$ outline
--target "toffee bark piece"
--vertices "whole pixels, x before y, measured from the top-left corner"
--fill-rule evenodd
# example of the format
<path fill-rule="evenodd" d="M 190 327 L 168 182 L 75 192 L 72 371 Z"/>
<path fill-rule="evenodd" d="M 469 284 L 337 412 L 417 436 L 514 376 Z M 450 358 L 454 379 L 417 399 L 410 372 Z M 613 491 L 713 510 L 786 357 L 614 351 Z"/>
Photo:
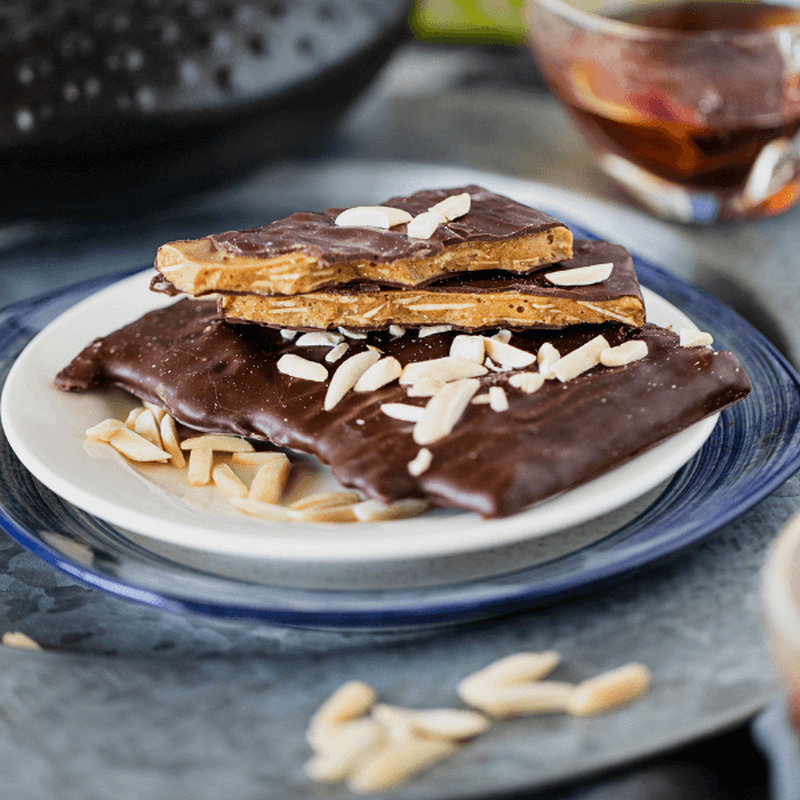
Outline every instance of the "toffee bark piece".
<path fill-rule="evenodd" d="M 572 257 L 572 234 L 566 226 L 547 214 L 474 185 L 450 190 L 422 191 L 407 197 L 395 197 L 382 204 L 404 210 L 415 216 L 447 197 L 467 191 L 471 196 L 471 210 L 463 216 L 440 225 L 429 240 L 409 238 L 404 223 L 390 229 L 337 227 L 334 220 L 343 209 L 331 208 L 322 213 L 300 212 L 262 227 L 207 236 L 201 239 L 172 242 L 159 247 L 155 265 L 159 275 L 153 280 L 156 290 L 182 292 L 195 297 L 217 292 L 290 295 L 353 282 L 367 281 L 405 287 L 416 287 L 448 273 L 492 269 L 523 272 Z"/>
<path fill-rule="evenodd" d="M 512 337 L 511 344 L 534 353 L 548 340 L 564 355 L 602 332 L 612 347 L 635 338 L 647 343 L 647 357 L 623 367 L 597 366 L 568 382 L 547 381 L 532 395 L 515 388 L 509 377 L 521 372 L 488 373 L 478 379 L 483 389 L 496 384 L 505 387 L 509 409 L 498 413 L 487 404 L 468 405 L 450 434 L 429 445 L 430 465 L 421 471 L 407 469 L 420 450 L 413 437 L 414 423 L 383 414 L 386 403 L 425 404 L 426 398 L 409 398 L 397 381 L 370 392 L 349 392 L 328 412 L 323 407 L 328 385 L 283 375 L 275 366 L 280 356 L 302 350 L 275 330 L 255 325 L 233 325 L 217 318 L 212 304 L 185 299 L 150 314 L 85 348 L 54 380 L 60 389 L 82 391 L 113 385 L 164 408 L 176 421 L 199 431 L 238 435 L 317 455 L 343 484 L 384 502 L 413 496 L 490 517 L 504 516 L 603 474 L 704 417 L 744 398 L 750 390 L 748 378 L 734 355 L 704 347 L 682 348 L 676 334 L 648 324 L 638 330 L 621 325 L 579 326 L 557 331 L 525 331 Z M 374 345 L 403 364 L 447 356 L 454 334 L 393 337 L 387 331 L 350 344 L 355 353 Z M 301 355 L 323 361 L 328 347 L 305 347 Z"/>
<path fill-rule="evenodd" d="M 639 327 L 645 323 L 645 309 L 632 258 L 624 248 L 604 242 L 577 240 L 574 244 L 574 258 L 546 268 L 547 275 L 600 263 L 614 263 L 608 279 L 594 284 L 570 287 L 557 286 L 540 271 L 518 276 L 499 271 L 461 274 L 431 283 L 419 288 L 391 289 L 363 284 L 290 296 L 228 295 L 219 298 L 220 315 L 235 321 L 254 322 L 279 328 L 334 329 L 339 326 L 360 330 L 379 330 L 393 324 L 411 328 L 444 323 L 460 330 L 474 331 L 496 328 L 559 327 L 585 323 L 596 324 L 612 321 Z"/>

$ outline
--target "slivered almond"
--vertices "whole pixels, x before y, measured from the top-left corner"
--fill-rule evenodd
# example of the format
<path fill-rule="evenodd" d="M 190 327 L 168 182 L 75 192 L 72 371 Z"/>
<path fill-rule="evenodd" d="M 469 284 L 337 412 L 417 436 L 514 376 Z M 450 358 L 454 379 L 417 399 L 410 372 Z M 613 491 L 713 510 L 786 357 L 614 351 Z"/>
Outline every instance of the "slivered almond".
<path fill-rule="evenodd" d="M 231 461 L 236 464 L 254 466 L 259 466 L 270 463 L 277 460 L 282 460 L 288 458 L 285 454 L 279 451 L 258 451 L 253 450 L 249 451 L 235 452 L 231 454 Z"/>
<path fill-rule="evenodd" d="M 489 337 L 493 340 L 499 341 L 504 343 L 508 343 L 512 337 L 512 332 L 506 329 L 501 329 L 491 336 Z"/>
<path fill-rule="evenodd" d="M 385 403 L 380 406 L 381 412 L 394 419 L 410 422 L 415 422 L 419 420 L 424 411 L 424 407 L 401 403 Z"/>
<path fill-rule="evenodd" d="M 441 383 L 480 376 L 486 374 L 487 370 L 483 365 L 458 356 L 445 356 L 445 357 L 409 363 L 404 368 L 399 380 L 401 385 L 417 384 L 423 381 L 430 380 Z"/>
<path fill-rule="evenodd" d="M 325 361 L 329 363 L 334 363 L 339 360 L 349 350 L 349 344 L 346 342 L 341 342 L 333 347 L 325 356 Z"/>
<path fill-rule="evenodd" d="M 281 337 L 287 340 L 293 340 L 297 335 L 300 331 L 288 329 L 281 329 L 280 332 Z"/>
<path fill-rule="evenodd" d="M 450 347 L 449 356 L 454 357 L 458 357 L 478 363 L 483 363 L 485 352 L 484 337 L 473 335 L 460 334 L 454 337 Z"/>
<path fill-rule="evenodd" d="M 576 688 L 567 706 L 567 710 L 570 714 L 583 716 L 602 712 L 635 699 L 645 692 L 652 680 L 648 668 L 639 663 L 631 663 L 581 682 Z"/>
<path fill-rule="evenodd" d="M 681 347 L 691 348 L 696 347 L 711 346 L 713 343 L 713 337 L 710 333 L 686 328 L 679 329 L 679 342 Z"/>
<path fill-rule="evenodd" d="M 495 661 L 478 671 L 464 678 L 459 686 L 459 694 L 463 687 L 477 684 L 504 685 L 523 682 L 541 680 L 553 671 L 560 661 L 560 655 L 554 651 L 520 651 Z"/>
<path fill-rule="evenodd" d="M 126 428 L 121 428 L 109 438 L 108 443 L 116 450 L 130 460 L 138 462 L 169 462 L 170 454 L 138 434 Z"/>
<path fill-rule="evenodd" d="M 552 272 L 544 273 L 545 278 L 553 284 L 560 286 L 584 286 L 602 282 L 608 279 L 614 268 L 612 261 Z"/>
<path fill-rule="evenodd" d="M 427 448 L 423 447 L 418 452 L 414 459 L 407 464 L 408 473 L 415 477 L 419 476 L 428 470 L 432 462 L 432 452 Z"/>
<path fill-rule="evenodd" d="M 544 342 L 539 348 L 537 354 L 537 359 L 539 371 L 543 378 L 547 380 L 556 378 L 552 370 L 552 365 L 556 363 L 561 357 L 559 352 L 555 346 L 548 342 Z"/>
<path fill-rule="evenodd" d="M 431 397 L 446 384 L 436 379 L 429 377 L 409 385 L 406 390 L 407 394 L 409 398 L 418 397 Z"/>
<path fill-rule="evenodd" d="M 356 331 L 346 328 L 340 326 L 337 329 L 341 334 L 347 338 L 358 340 L 364 340 L 368 338 L 366 333 Z"/>
<path fill-rule="evenodd" d="M 358 379 L 353 388 L 354 392 L 366 392 L 376 390 L 398 378 L 402 372 L 402 367 L 399 361 L 395 358 L 391 356 L 387 356 L 370 365 Z"/>
<path fill-rule="evenodd" d="M 97 441 L 108 442 L 114 434 L 121 430 L 128 430 L 127 426 L 121 420 L 109 418 L 102 421 L 86 430 L 84 435 L 88 438 Z"/>
<path fill-rule="evenodd" d="M 276 503 L 280 500 L 288 480 L 290 469 L 290 463 L 288 457 L 282 453 L 271 453 L 272 458 L 262 463 L 251 482 L 247 497 L 251 500 L 266 503 Z"/>
<path fill-rule="evenodd" d="M 187 481 L 191 486 L 202 486 L 208 484 L 211 480 L 211 475 L 214 459 L 214 452 L 211 448 L 201 447 L 190 451 L 188 462 Z"/>
<path fill-rule="evenodd" d="M 299 510 L 295 509 L 288 509 L 287 512 L 289 519 L 307 522 L 327 522 L 336 523 L 353 522 L 357 521 L 354 509 L 354 504 L 346 504 L 344 505 L 325 507 L 313 507 Z"/>
<path fill-rule="evenodd" d="M 450 332 L 452 330 L 452 326 L 447 324 L 439 324 L 441 325 L 424 326 L 420 327 L 417 334 L 419 338 L 424 338 L 433 335 Z M 431 308 L 423 309 L 418 306 L 416 310 L 433 310 L 441 307 L 437 304 L 433 304 Z"/>
<path fill-rule="evenodd" d="M 132 409 L 131 409 L 126 418 L 125 424 L 130 430 L 134 430 L 135 422 L 138 417 L 146 410 L 143 406 L 138 406 Z"/>
<path fill-rule="evenodd" d="M 406 332 L 404 327 L 394 324 L 389 326 L 388 330 L 390 335 L 395 338 L 398 338 L 404 336 Z"/>
<path fill-rule="evenodd" d="M 502 366 L 517 369 L 529 366 L 536 362 L 536 354 L 521 349 L 500 340 L 489 337 L 484 337 L 485 351 L 490 358 Z"/>
<path fill-rule="evenodd" d="M 450 195 L 429 208 L 428 211 L 438 214 L 445 221 L 450 221 L 460 217 L 468 213 L 471 207 L 471 196 L 465 192 L 454 195 Z"/>
<path fill-rule="evenodd" d="M 362 521 L 375 521 L 407 518 L 417 516 L 427 509 L 426 501 L 414 498 L 407 498 L 387 503 L 383 503 L 377 500 L 371 499 L 352 505 L 353 511 L 357 520 Z"/>
<path fill-rule="evenodd" d="M 293 510 L 304 510 L 314 508 L 330 508 L 359 502 L 361 498 L 357 491 L 332 491 L 330 492 L 321 492 L 306 496 L 290 504 L 289 508 Z"/>
<path fill-rule="evenodd" d="M 41 646 L 29 636 L 22 632 L 16 631 L 5 631 L 0 638 L 0 643 L 5 646 L 27 650 L 38 651 L 43 650 Z"/>
<path fill-rule="evenodd" d="M 228 464 L 217 464 L 212 467 L 211 478 L 215 485 L 221 489 L 226 496 L 243 498 L 248 496 L 248 488 L 244 482 L 235 474 Z"/>
<path fill-rule="evenodd" d="M 379 360 L 380 354 L 375 350 L 369 349 L 350 357 L 339 365 L 332 377 L 324 401 L 323 406 L 326 411 L 330 410 L 336 406 L 339 402 L 355 385 L 368 368 Z"/>
<path fill-rule="evenodd" d="M 322 728 L 340 724 L 354 719 L 369 711 L 378 698 L 374 689 L 364 682 L 356 680 L 351 680 L 341 685 L 318 709 L 311 718 L 308 729 L 310 733 Z"/>
<path fill-rule="evenodd" d="M 563 682 L 549 680 L 543 681 L 498 685 L 488 684 L 472 685 L 469 691 L 463 691 L 459 694 L 466 703 L 492 716 L 503 718 L 541 714 L 565 712 L 575 692 L 575 685 Z"/>
<path fill-rule="evenodd" d="M 157 423 L 161 424 L 160 423 L 166 413 L 165 409 L 152 403 L 148 401 L 143 401 L 143 406 L 152 413 Z"/>
<path fill-rule="evenodd" d="M 471 399 L 471 404 L 476 405 L 488 405 L 491 399 L 488 391 L 481 394 L 477 394 Z"/>
<path fill-rule="evenodd" d="M 299 347 L 307 347 L 328 346 L 332 347 L 342 342 L 344 337 L 340 333 L 329 331 L 312 331 L 301 335 L 294 343 Z"/>
<path fill-rule="evenodd" d="M 266 503 L 245 498 L 232 497 L 229 502 L 241 512 L 262 519 L 274 521 L 284 521 L 289 519 L 288 510 L 281 505 Z"/>
<path fill-rule="evenodd" d="M 614 347 L 609 348 L 601 352 L 600 357 L 600 362 L 605 366 L 612 367 L 623 366 L 642 359 L 648 355 L 648 347 L 646 342 L 642 340 L 631 340 Z"/>
<path fill-rule="evenodd" d="M 343 781 L 370 752 L 379 750 L 387 741 L 387 735 L 384 727 L 376 720 L 369 718 L 361 718 L 337 726 L 331 739 L 315 756 L 307 762 L 305 768 L 308 775 L 315 781 L 329 783 Z"/>
<path fill-rule="evenodd" d="M 454 743 L 439 739 L 416 737 L 410 737 L 401 739 L 391 740 L 387 746 L 379 749 L 374 755 L 357 764 L 346 785 L 352 792 L 368 793 L 386 790 L 396 786 L 412 775 L 444 758 L 454 751 L 456 747 Z"/>
<path fill-rule="evenodd" d="M 421 418 L 414 426 L 413 439 L 418 445 L 426 445 L 438 441 L 448 435 L 454 428 L 480 386 L 479 380 L 474 379 L 464 379 L 449 383 L 436 392 L 429 401 Z"/>
<path fill-rule="evenodd" d="M 510 376 L 508 380 L 511 386 L 527 394 L 531 394 L 537 391 L 543 386 L 545 379 L 541 373 L 535 372 L 520 372 Z"/>
<path fill-rule="evenodd" d="M 592 368 L 600 362 L 600 355 L 602 351 L 609 348 L 607 340 L 601 335 L 594 338 L 562 357 L 551 366 L 551 370 L 558 380 L 563 382 L 573 379 Z"/>
<path fill-rule="evenodd" d="M 407 234 L 409 238 L 425 239 L 429 239 L 438 228 L 443 220 L 439 214 L 433 211 L 427 211 L 416 216 L 407 224 Z"/>
<path fill-rule="evenodd" d="M 401 209 L 385 206 L 354 206 L 343 211 L 335 218 L 335 225 L 339 227 L 373 227 L 387 229 L 412 220 L 412 215 Z"/>
<path fill-rule="evenodd" d="M 133 430 L 141 436 L 149 441 L 157 447 L 163 450 L 159 426 L 155 416 L 150 409 L 145 408 L 142 413 L 137 416 L 135 420 Z"/>
<path fill-rule="evenodd" d="M 489 389 L 489 404 L 491 409 L 496 412 L 502 412 L 508 410 L 509 406 L 508 399 L 505 390 L 500 386 L 491 386 Z"/>
<path fill-rule="evenodd" d="M 186 450 L 206 449 L 214 451 L 230 453 L 239 452 L 250 452 L 254 450 L 253 445 L 246 440 L 238 437 L 219 434 L 205 434 L 200 436 L 188 438 L 181 442 L 181 449 Z"/>
<path fill-rule="evenodd" d="M 171 462 L 174 467 L 180 469 L 185 466 L 185 458 L 181 449 L 177 433 L 176 425 L 173 418 L 165 413 L 160 422 L 159 428 L 162 442 L 163 449 L 170 454 Z"/>
<path fill-rule="evenodd" d="M 375 719 L 385 725 L 388 730 L 408 731 L 412 734 L 454 741 L 461 741 L 473 738 L 483 733 L 491 727 L 491 721 L 483 715 L 472 710 L 451 708 L 417 709 L 403 708 L 384 703 L 377 703 L 374 708 L 372 714 Z"/>
<path fill-rule="evenodd" d="M 283 354 L 277 363 L 277 367 L 280 372 L 296 378 L 308 380 L 316 382 L 322 382 L 326 380 L 328 376 L 328 371 L 322 364 L 315 362 L 294 354 Z"/>

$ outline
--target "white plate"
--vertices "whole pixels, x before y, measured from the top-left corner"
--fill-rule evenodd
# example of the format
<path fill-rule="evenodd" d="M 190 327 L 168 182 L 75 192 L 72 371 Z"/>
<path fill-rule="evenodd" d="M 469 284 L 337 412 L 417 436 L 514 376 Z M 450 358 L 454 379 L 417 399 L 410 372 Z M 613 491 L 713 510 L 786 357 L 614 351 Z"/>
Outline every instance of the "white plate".
<path fill-rule="evenodd" d="M 91 457 L 82 433 L 105 417 L 123 415 L 126 401 L 120 393 L 67 394 L 52 387 L 53 378 L 86 344 L 172 299 L 147 290 L 152 273 L 149 269 L 89 297 L 51 323 L 25 349 L 10 372 L 2 398 L 2 422 L 11 445 L 25 466 L 44 484 L 71 503 L 107 521 L 157 541 L 205 552 L 258 560 L 342 564 L 452 556 L 511 545 L 572 527 L 620 508 L 657 487 L 683 465 L 700 449 L 716 423 L 716 416 L 706 419 L 608 474 L 514 516 L 498 520 L 484 520 L 471 513 L 437 511 L 426 514 L 424 525 L 418 519 L 342 525 L 263 522 L 231 511 L 208 486 L 186 495 L 187 487 L 162 477 L 175 471 L 135 469 L 120 459 Z M 695 327 L 685 315 L 657 295 L 644 290 L 649 319 L 662 326 Z"/>

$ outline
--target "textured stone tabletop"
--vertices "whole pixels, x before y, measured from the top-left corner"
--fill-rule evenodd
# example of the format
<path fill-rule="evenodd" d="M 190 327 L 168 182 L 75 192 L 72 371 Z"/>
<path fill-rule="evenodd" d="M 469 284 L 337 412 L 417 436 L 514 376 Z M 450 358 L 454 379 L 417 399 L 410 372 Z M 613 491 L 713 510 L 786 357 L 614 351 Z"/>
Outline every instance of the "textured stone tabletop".
<path fill-rule="evenodd" d="M 587 724 L 538 718 L 504 722 L 419 779 L 390 794 L 394 798 L 475 798 L 531 795 L 553 798 L 657 797 L 654 787 L 703 790 L 706 797 L 766 797 L 763 767 L 744 729 L 747 719 L 780 697 L 764 644 L 759 593 L 760 568 L 770 540 L 800 505 L 800 480 L 795 476 L 760 504 L 689 551 L 610 588 L 561 605 L 462 627 L 389 632 L 303 630 L 168 612 L 102 594 L 51 568 L 0 533 L 0 607 L 3 630 L 22 630 L 44 647 L 44 653 L 0 648 L 0 797 L 12 800 L 217 799 L 349 797 L 343 789 L 310 785 L 301 767 L 310 754 L 302 733 L 313 710 L 344 680 L 360 677 L 391 702 L 413 706 L 454 705 L 457 679 L 496 658 L 522 649 L 557 649 L 565 659 L 559 675 L 572 680 L 630 660 L 642 660 L 654 669 L 654 688 L 640 703 Z M 530 63 L 518 54 L 411 46 L 399 53 L 332 143 L 330 156 L 456 165 L 554 184 L 601 199 L 614 197 L 564 116 L 540 86 Z M 224 229 L 233 218 L 243 227 L 293 210 L 291 185 L 281 199 L 259 195 L 258 175 L 247 182 L 125 224 L 53 221 L 20 221 L 0 231 L 0 294 L 3 306 L 92 276 L 148 264 L 159 242 Z M 800 360 L 800 334 L 794 322 L 800 288 L 800 207 L 780 217 L 737 226 L 680 229 L 680 237 L 660 235 L 676 226 L 655 226 L 646 246 L 658 261 L 732 306 L 796 363 Z M 712 781 L 706 777 L 723 762 L 711 743 L 658 758 L 713 734 L 720 749 L 742 754 Z M 621 222 L 617 241 L 634 246 Z"/>

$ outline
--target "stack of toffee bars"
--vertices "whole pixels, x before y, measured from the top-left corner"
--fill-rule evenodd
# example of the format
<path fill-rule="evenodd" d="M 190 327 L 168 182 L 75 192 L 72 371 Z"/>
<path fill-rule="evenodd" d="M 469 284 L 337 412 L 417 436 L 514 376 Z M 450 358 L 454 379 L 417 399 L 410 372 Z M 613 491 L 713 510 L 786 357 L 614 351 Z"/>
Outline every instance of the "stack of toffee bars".
<path fill-rule="evenodd" d="M 749 379 L 733 354 L 711 349 L 708 334 L 669 331 L 648 323 L 632 259 L 622 247 L 601 241 L 574 241 L 568 228 L 548 215 L 476 186 L 395 197 L 378 206 L 299 213 L 265 226 L 161 246 L 152 289 L 190 296 L 146 316 L 85 348 L 55 379 L 59 389 L 81 391 L 114 384 L 166 410 L 180 424 L 198 431 L 235 435 L 319 457 L 345 485 L 383 502 L 414 498 L 491 517 L 506 516 L 603 474 L 699 420 L 743 399 L 750 390 Z"/>

